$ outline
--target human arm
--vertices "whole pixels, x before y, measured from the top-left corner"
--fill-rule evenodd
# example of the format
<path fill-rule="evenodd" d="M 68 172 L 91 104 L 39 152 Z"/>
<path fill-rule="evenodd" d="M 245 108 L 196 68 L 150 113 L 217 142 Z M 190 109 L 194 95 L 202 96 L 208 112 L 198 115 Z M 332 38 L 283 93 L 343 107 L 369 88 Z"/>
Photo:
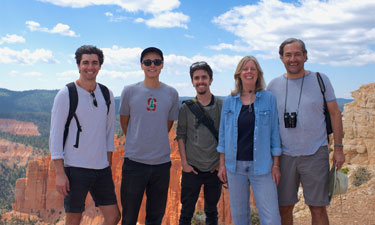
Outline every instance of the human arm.
<path fill-rule="evenodd" d="M 130 117 L 130 115 L 120 115 L 120 124 L 123 132 L 125 136 L 126 137 L 128 125 Z"/>
<path fill-rule="evenodd" d="M 113 152 L 109 152 L 108 150 L 107 155 L 107 159 L 109 163 L 110 168 L 112 165 L 112 158 Z"/>
<path fill-rule="evenodd" d="M 67 196 L 70 189 L 69 181 L 65 173 L 64 168 L 64 160 L 62 159 L 55 159 L 57 160 L 53 160 L 55 168 L 56 174 L 56 188 L 57 192 L 65 196 Z"/>
<path fill-rule="evenodd" d="M 178 144 L 179 150 L 181 161 L 182 168 L 183 172 L 189 173 L 192 172 L 195 174 L 198 174 L 191 165 L 188 164 L 186 157 L 186 152 L 184 140 L 183 138 L 178 138 Z"/>
<path fill-rule="evenodd" d="M 273 156 L 273 160 L 272 173 L 272 178 L 275 183 L 276 181 L 276 185 L 278 185 L 281 175 L 280 169 L 279 158 L 281 156 Z"/>
<path fill-rule="evenodd" d="M 340 111 L 336 100 L 329 102 L 327 102 L 327 106 L 331 120 L 331 123 L 333 131 L 334 143 L 333 164 L 337 166 L 337 170 L 341 168 L 345 161 L 345 156 L 343 150 L 342 140 L 343 136 L 343 128 L 341 116 L 341 112 Z"/>
<path fill-rule="evenodd" d="M 173 125 L 174 121 L 172 120 L 173 121 L 169 120 L 168 121 L 168 126 L 167 124 L 168 128 L 168 133 L 170 131 Z"/>
<path fill-rule="evenodd" d="M 112 151 L 113 153 L 115 149 L 114 145 L 115 127 L 115 102 L 114 97 L 112 91 L 109 90 L 110 94 L 110 100 L 111 102 L 108 113 L 107 112 L 106 129 L 106 133 L 107 153 L 107 158 L 109 165 L 110 166 L 111 166 L 112 158 Z"/>
<path fill-rule="evenodd" d="M 220 153 L 220 159 L 219 166 L 219 170 L 217 175 L 221 182 L 223 183 L 227 183 L 227 177 L 225 163 L 225 155 L 224 153 Z"/>

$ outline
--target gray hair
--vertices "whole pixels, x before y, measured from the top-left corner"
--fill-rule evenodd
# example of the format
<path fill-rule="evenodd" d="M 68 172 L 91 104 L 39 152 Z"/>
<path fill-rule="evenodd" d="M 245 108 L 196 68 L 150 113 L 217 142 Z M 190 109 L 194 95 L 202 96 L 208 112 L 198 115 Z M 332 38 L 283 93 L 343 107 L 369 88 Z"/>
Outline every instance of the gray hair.
<path fill-rule="evenodd" d="M 305 44 L 302 40 L 295 38 L 289 38 L 282 42 L 282 43 L 279 48 L 279 54 L 281 59 L 284 53 L 284 47 L 288 44 L 295 43 L 293 42 L 298 42 L 300 45 L 302 49 L 303 54 L 306 54 L 306 62 L 307 60 L 307 52 Z"/>

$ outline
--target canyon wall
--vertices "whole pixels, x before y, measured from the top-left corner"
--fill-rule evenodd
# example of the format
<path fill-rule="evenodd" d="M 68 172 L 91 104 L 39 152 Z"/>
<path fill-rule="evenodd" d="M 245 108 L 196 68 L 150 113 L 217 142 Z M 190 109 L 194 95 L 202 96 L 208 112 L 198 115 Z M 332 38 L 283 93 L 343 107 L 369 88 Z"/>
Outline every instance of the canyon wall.
<path fill-rule="evenodd" d="M 15 194 L 15 201 L 13 205 L 13 211 L 6 216 L 18 213 L 27 213 L 39 216 L 46 224 L 51 223 L 64 224 L 64 218 L 63 197 L 56 192 L 55 187 L 55 172 L 49 156 L 44 158 L 29 162 L 26 173 L 26 177 L 17 180 Z M 181 167 L 177 144 L 174 140 L 175 136 L 175 130 L 172 130 L 169 136 L 172 151 L 171 154 L 172 163 L 170 185 L 168 196 L 168 201 L 165 216 L 163 221 L 163 225 L 177 225 L 181 207 L 180 200 L 180 189 Z M 116 150 L 113 155 L 113 161 L 112 165 L 113 177 L 116 193 L 120 207 L 120 196 L 121 170 L 123 159 L 123 150 L 124 138 L 116 138 L 115 141 Z M 94 205 L 92 198 L 88 196 L 82 224 L 88 225 L 101 224 L 102 218 L 98 209 Z M 219 220 L 221 223 L 228 224 L 232 223 L 231 220 L 229 205 L 229 195 L 227 189 L 223 189 L 222 195 L 218 205 L 219 215 Z M 139 215 L 139 224 L 144 224 L 145 218 L 145 201 L 143 201 Z M 202 192 L 197 203 L 197 210 L 203 212 L 204 203 Z"/>
<path fill-rule="evenodd" d="M 344 152 L 346 156 L 346 163 L 350 164 L 369 165 L 375 165 L 375 91 L 375 83 L 371 83 L 369 84 L 363 85 L 357 90 L 351 93 L 354 101 L 345 105 L 343 115 L 344 138 L 343 142 L 344 146 Z"/>
<path fill-rule="evenodd" d="M 33 160 L 40 156 L 31 153 L 33 153 L 33 147 L 24 145 L 19 143 L 14 143 L 0 138 L 0 161 L 11 167 L 15 165 L 20 166 L 24 166 L 30 161 L 28 160 Z"/>
<path fill-rule="evenodd" d="M 35 136 L 39 136 L 40 134 L 38 130 L 38 128 L 34 123 L 30 122 L 25 122 L 19 121 L 12 119 L 0 119 L 0 131 L 2 132 L 6 132 L 11 133 L 16 135 Z"/>

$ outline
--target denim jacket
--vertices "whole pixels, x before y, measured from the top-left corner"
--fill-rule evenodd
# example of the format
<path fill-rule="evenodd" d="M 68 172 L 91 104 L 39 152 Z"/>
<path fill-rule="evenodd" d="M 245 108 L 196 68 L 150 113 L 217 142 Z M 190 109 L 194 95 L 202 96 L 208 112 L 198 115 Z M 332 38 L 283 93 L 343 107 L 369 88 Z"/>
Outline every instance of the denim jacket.
<path fill-rule="evenodd" d="M 254 167 L 254 173 L 258 175 L 266 174 L 271 172 L 273 161 L 272 157 L 281 155 L 280 139 L 278 117 L 276 100 L 272 93 L 268 91 L 261 91 L 256 93 L 256 98 L 254 102 L 255 119 L 254 136 L 254 159 L 253 163 Z M 219 132 L 219 142 L 217 148 L 218 152 L 225 154 L 225 163 L 226 169 L 232 172 L 236 171 L 237 142 L 238 134 L 238 119 L 242 104 L 239 93 L 235 96 L 227 96 L 222 106 L 220 127 Z"/>

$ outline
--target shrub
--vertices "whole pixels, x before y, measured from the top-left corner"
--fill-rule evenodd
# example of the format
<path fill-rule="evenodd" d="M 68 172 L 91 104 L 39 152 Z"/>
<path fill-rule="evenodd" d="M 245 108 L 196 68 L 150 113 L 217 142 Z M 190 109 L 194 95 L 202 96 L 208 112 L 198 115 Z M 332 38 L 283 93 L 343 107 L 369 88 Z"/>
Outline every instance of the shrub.
<path fill-rule="evenodd" d="M 349 169 L 350 168 L 344 167 L 346 168 L 341 168 L 339 171 L 347 175 L 348 175 Z"/>
<path fill-rule="evenodd" d="M 250 220 L 252 225 L 260 225 L 260 222 L 258 212 L 257 210 L 253 208 L 252 210 L 251 208 L 251 213 Z"/>
<path fill-rule="evenodd" d="M 353 179 L 352 184 L 357 187 L 358 187 L 363 184 L 370 180 L 370 174 L 368 170 L 367 169 L 363 167 L 359 167 L 354 173 L 353 175 Z"/>
<path fill-rule="evenodd" d="M 202 212 L 201 211 L 197 211 L 194 215 L 191 222 L 192 225 L 205 225 L 205 214 Z"/>

